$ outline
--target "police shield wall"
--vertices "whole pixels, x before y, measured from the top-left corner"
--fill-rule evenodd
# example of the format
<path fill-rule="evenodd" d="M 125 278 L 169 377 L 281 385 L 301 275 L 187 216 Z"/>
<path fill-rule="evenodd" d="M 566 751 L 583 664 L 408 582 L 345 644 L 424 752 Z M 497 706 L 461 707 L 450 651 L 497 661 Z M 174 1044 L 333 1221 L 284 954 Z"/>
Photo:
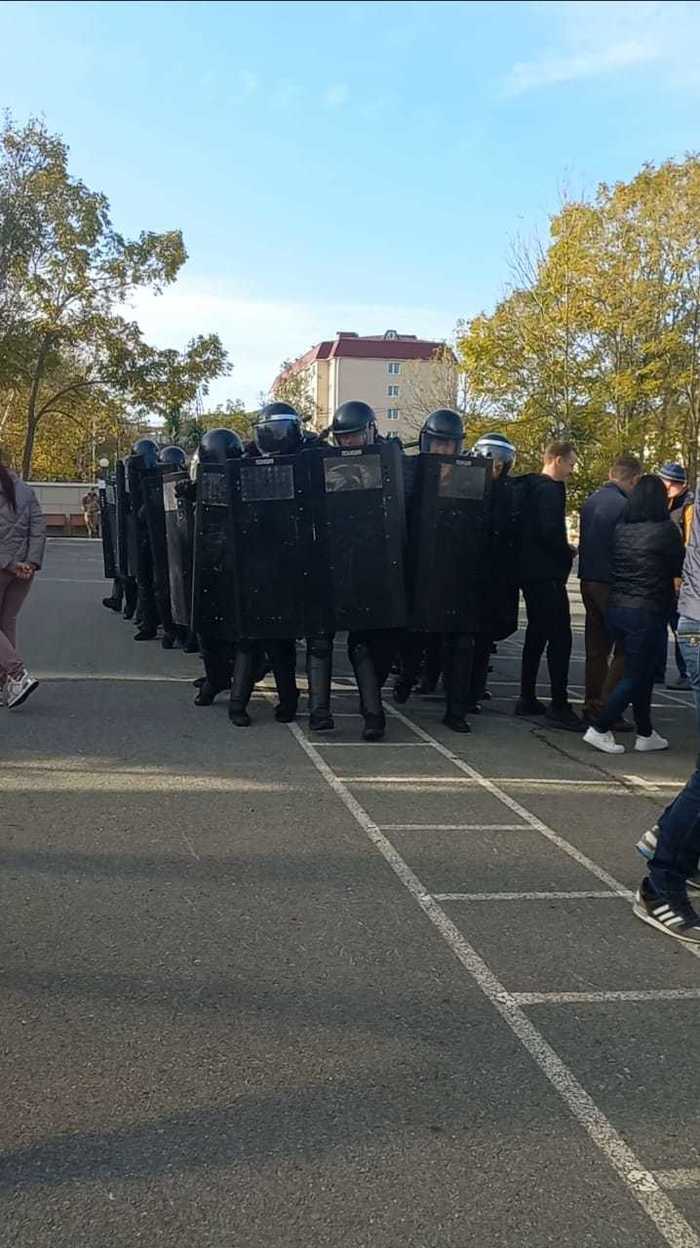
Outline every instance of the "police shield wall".
<path fill-rule="evenodd" d="M 420 454 L 415 489 L 409 515 L 409 575 L 410 627 L 419 631 L 442 633 L 476 632 L 479 618 L 479 585 L 484 572 L 485 526 L 486 504 L 491 482 L 491 463 L 482 457 Z"/>
<path fill-rule="evenodd" d="M 236 635 L 234 588 L 234 573 L 228 463 L 200 463 L 197 470 L 197 495 L 195 511 L 192 607 L 193 629 L 210 640 L 232 641 Z"/>
<path fill-rule="evenodd" d="M 142 472 L 141 483 L 144 512 L 153 565 L 153 582 L 161 621 L 164 626 L 171 621 L 170 596 L 170 588 L 162 480 L 162 469 L 160 465 Z"/>
<path fill-rule="evenodd" d="M 112 480 L 107 480 L 104 485 L 99 488 L 100 523 L 104 573 L 106 579 L 114 579 L 117 574 L 117 568 L 115 552 L 115 487 Z"/>
<path fill-rule="evenodd" d="M 232 521 L 236 574 L 236 596 L 238 627 L 241 636 L 249 638 L 290 638 L 302 635 L 307 629 L 305 607 L 308 573 L 311 563 L 311 526 L 306 501 L 305 454 L 278 455 L 232 461 L 229 466 L 231 489 Z"/>
<path fill-rule="evenodd" d="M 405 524 L 401 449 L 398 442 L 390 441 L 353 450 L 322 448 L 308 453 L 306 457 L 311 484 L 317 551 L 315 558 L 328 570 L 328 591 L 335 629 L 356 631 L 400 628 L 406 624 L 406 601 L 403 564 Z"/>
<path fill-rule="evenodd" d="M 118 460 L 115 466 L 115 509 L 116 541 L 115 550 L 117 569 L 117 574 L 122 577 L 127 577 L 130 573 L 128 555 L 128 535 L 130 502 L 124 461 Z"/>
<path fill-rule="evenodd" d="M 191 625 L 193 540 L 194 536 L 194 511 L 192 499 L 186 495 L 190 484 L 188 472 L 183 469 L 168 470 L 164 469 L 162 483 L 171 606 L 173 621 L 177 626 L 188 629 Z"/>

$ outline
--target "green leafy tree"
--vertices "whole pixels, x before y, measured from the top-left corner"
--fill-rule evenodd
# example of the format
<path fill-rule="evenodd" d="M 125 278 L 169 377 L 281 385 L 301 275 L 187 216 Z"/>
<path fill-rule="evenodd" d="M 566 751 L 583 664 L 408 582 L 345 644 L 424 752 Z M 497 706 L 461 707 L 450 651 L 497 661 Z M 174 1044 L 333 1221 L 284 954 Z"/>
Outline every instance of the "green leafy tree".
<path fill-rule="evenodd" d="M 134 239 L 124 238 L 112 225 L 107 198 L 69 173 L 67 146 L 36 119 L 16 128 L 8 117 L 0 134 L 0 270 L 3 292 L 0 298 L 0 386 L 13 405 L 20 395 L 24 404 L 24 434 L 21 461 L 22 475 L 30 476 L 36 437 L 63 411 L 80 412 L 86 395 L 100 393 L 105 401 L 119 397 L 137 410 L 147 407 L 165 416 L 194 395 L 211 377 L 226 370 L 226 355 L 216 335 L 200 335 L 182 353 L 152 349 L 144 340 L 138 325 L 122 314 L 131 294 L 146 287 L 157 293 L 174 281 L 187 256 L 180 231 L 144 232 Z"/>

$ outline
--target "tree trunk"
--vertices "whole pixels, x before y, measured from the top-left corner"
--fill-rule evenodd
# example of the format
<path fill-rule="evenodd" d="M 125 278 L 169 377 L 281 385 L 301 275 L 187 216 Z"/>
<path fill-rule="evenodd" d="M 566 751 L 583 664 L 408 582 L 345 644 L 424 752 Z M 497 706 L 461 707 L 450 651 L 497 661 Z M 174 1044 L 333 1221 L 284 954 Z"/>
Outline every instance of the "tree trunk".
<path fill-rule="evenodd" d="M 35 437 L 38 424 L 37 407 L 38 395 L 46 359 L 53 337 L 48 333 L 43 340 L 38 355 L 28 402 L 27 417 L 27 427 L 23 451 L 21 470 L 22 477 L 26 480 L 30 480 Z"/>

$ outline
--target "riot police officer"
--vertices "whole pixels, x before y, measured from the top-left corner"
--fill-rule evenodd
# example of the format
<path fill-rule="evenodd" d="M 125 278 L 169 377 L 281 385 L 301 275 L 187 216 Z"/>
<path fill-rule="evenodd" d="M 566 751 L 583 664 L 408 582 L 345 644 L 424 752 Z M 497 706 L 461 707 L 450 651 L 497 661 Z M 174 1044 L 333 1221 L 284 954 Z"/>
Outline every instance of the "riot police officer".
<path fill-rule="evenodd" d="M 131 504 L 131 522 L 133 526 L 135 569 L 138 597 L 136 612 L 139 630 L 133 639 L 139 642 L 156 638 L 159 621 L 154 590 L 153 564 L 147 527 L 142 486 L 142 472 L 157 467 L 158 457 L 158 446 L 153 440 L 145 437 L 136 441 L 126 462 Z"/>
<path fill-rule="evenodd" d="M 205 677 L 194 700 L 196 706 L 204 707 L 212 705 L 217 695 L 230 688 L 235 645 L 234 629 L 225 625 L 223 621 L 231 615 L 233 603 L 216 602 L 217 597 L 231 592 L 220 573 L 209 567 L 201 567 L 196 577 L 195 593 L 199 598 L 197 637 L 205 671 Z M 197 515 L 196 527 L 200 535 L 200 547 L 198 554 L 201 566 L 210 557 L 216 567 L 218 556 L 210 549 L 204 552 L 202 545 L 212 546 L 212 540 L 206 533 L 208 523 L 207 498 L 197 495 L 197 465 L 225 465 L 229 461 L 243 456 L 243 443 L 235 431 L 222 427 L 207 431 L 201 439 L 190 468 L 193 480 L 189 492 L 190 497 L 196 499 Z M 203 595 L 207 595 L 207 606 L 214 599 L 213 610 L 204 610 Z"/>
<path fill-rule="evenodd" d="M 389 674 L 398 643 L 399 636 L 396 629 L 357 629 L 348 633 L 348 656 L 356 678 L 360 700 L 360 708 L 364 721 L 362 736 L 364 741 L 378 741 L 384 738 L 386 723 L 381 690 Z M 382 440 L 378 433 L 375 413 L 367 403 L 354 400 L 341 404 L 333 416 L 331 431 L 334 445 L 346 450 L 357 450 Z M 357 474 L 362 472 L 361 460 L 357 460 Z M 366 551 L 366 557 L 371 558 L 371 551 Z"/>
<path fill-rule="evenodd" d="M 478 713 L 481 702 L 490 696 L 487 690 L 489 660 L 495 642 L 507 638 L 517 630 L 519 599 L 517 580 L 517 542 L 510 476 L 516 457 L 516 448 L 505 435 L 497 432 L 484 435 L 474 444 L 473 453 L 488 457 L 492 463 L 492 482 L 487 522 L 487 539 L 484 551 L 479 629 L 476 635 L 470 694 L 470 711 Z"/>
<path fill-rule="evenodd" d="M 295 720 L 298 702 L 298 690 L 296 682 L 296 636 L 286 637 L 256 638 L 237 637 L 231 684 L 229 715 L 231 723 L 238 727 L 248 727 L 251 722 L 247 709 L 255 682 L 258 678 L 263 653 L 266 652 L 272 667 L 279 699 L 274 715 L 278 722 L 287 723 Z M 264 406 L 255 429 L 254 445 L 246 449 L 246 458 L 274 459 L 280 456 L 295 456 L 304 448 L 304 437 L 300 417 L 292 406 L 279 400 Z"/>
<path fill-rule="evenodd" d="M 476 594 L 462 616 L 462 624 L 459 629 L 452 629 L 441 636 L 446 697 L 445 725 L 457 732 L 465 733 L 471 730 L 465 718 L 471 678 L 474 647 L 474 628 L 464 627 L 468 620 L 473 620 L 476 609 Z M 459 414 L 449 409 L 438 409 L 429 415 L 420 431 L 419 444 L 420 456 L 431 455 L 457 457 L 463 449 L 463 425 Z M 436 634 L 410 630 L 402 641 L 402 670 L 394 689 L 395 701 L 405 702 L 415 681 L 421 659 L 430 645 L 434 647 L 438 639 Z M 418 513 L 423 503 L 423 493 L 417 480 L 420 469 L 420 458 L 406 461 L 407 474 L 411 482 L 409 508 L 409 533 L 413 542 L 423 520 Z M 424 586 L 413 584 L 413 600 L 415 605 L 422 593 Z"/>
<path fill-rule="evenodd" d="M 186 465 L 186 455 L 182 449 L 173 444 L 159 451 L 157 471 L 153 479 L 142 478 L 145 511 L 152 558 L 155 601 L 162 629 L 162 645 L 164 649 L 172 649 L 179 637 L 173 618 L 171 605 L 168 554 L 162 482 L 162 472 L 164 468 L 184 469 Z"/>

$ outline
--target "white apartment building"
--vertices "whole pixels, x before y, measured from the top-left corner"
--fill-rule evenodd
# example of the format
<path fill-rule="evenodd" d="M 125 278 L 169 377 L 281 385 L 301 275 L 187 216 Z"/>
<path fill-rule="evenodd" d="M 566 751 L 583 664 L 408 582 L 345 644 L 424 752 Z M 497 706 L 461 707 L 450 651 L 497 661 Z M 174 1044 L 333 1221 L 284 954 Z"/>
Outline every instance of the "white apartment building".
<path fill-rule="evenodd" d="M 338 332 L 335 338 L 317 344 L 291 364 L 288 370 L 276 378 L 273 389 L 287 376 L 303 374 L 308 394 L 317 408 L 317 428 L 322 428 L 329 424 L 337 407 L 348 400 L 361 400 L 369 404 L 376 412 L 379 431 L 385 435 L 396 434 L 405 439 L 415 436 L 415 392 L 418 384 L 428 394 L 431 388 L 429 371 L 437 369 L 435 354 L 445 352 L 444 342 L 426 340 L 389 330 L 380 335 L 361 336 L 354 332 Z M 402 414 L 402 382 L 406 383 L 403 390 L 404 400 L 407 404 L 410 371 L 411 414 L 406 406 Z M 427 369 L 424 387 L 420 374 Z"/>

